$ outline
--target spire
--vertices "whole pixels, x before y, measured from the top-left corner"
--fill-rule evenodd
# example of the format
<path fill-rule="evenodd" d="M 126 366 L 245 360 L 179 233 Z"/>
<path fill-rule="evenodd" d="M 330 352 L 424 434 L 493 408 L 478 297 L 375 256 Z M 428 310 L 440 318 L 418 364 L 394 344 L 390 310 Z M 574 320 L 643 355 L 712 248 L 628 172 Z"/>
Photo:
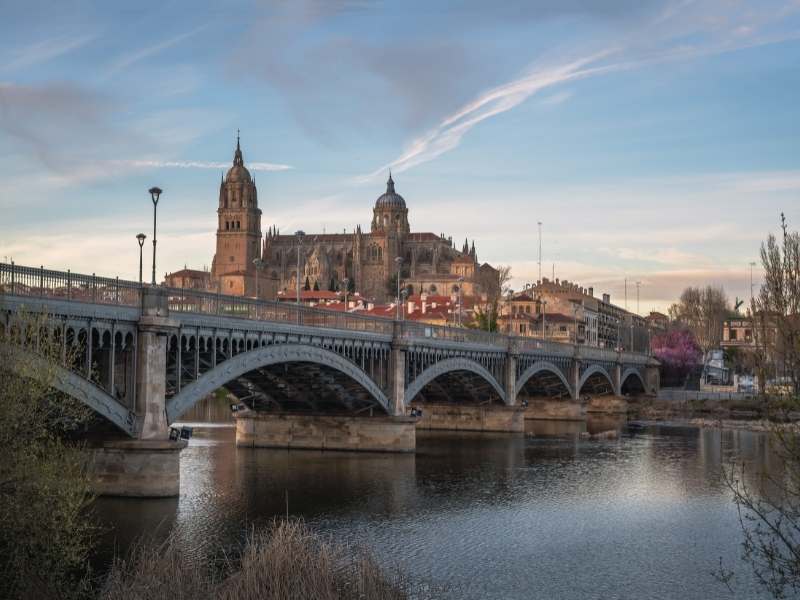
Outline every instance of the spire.
<path fill-rule="evenodd" d="M 241 150 L 240 145 L 240 133 L 237 128 L 237 143 L 233 163 L 234 166 L 243 166 L 243 159 Z"/>
<path fill-rule="evenodd" d="M 465 241 L 462 247 L 462 253 L 464 254 L 468 254 L 469 252 L 469 245 L 468 240 L 469 239 L 465 238 Z"/>
<path fill-rule="evenodd" d="M 476 256 L 476 252 L 474 240 L 473 240 L 471 245 L 470 254 L 473 258 Z"/>
<path fill-rule="evenodd" d="M 387 181 L 387 194 L 394 194 L 395 192 L 394 182 L 391 175 L 391 169 L 389 172 L 389 177 Z"/>

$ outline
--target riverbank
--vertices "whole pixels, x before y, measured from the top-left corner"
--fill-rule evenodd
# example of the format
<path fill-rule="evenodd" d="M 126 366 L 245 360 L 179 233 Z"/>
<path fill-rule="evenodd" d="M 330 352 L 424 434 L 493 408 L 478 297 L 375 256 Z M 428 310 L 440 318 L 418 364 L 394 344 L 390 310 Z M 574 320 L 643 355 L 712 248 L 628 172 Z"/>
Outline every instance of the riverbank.
<path fill-rule="evenodd" d="M 664 422 L 669 421 L 684 422 L 689 425 L 706 428 L 746 430 L 756 432 L 770 432 L 775 430 L 800 432 L 800 402 L 783 398 L 737 400 L 669 400 L 654 398 L 636 398 L 628 401 L 628 420 Z"/>

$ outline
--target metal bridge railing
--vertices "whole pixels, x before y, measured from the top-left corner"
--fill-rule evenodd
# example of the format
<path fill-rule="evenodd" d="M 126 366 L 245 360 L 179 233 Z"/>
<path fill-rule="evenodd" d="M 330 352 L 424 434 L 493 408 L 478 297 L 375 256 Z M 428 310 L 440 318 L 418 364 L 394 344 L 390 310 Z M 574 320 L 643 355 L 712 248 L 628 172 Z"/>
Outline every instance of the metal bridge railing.
<path fill-rule="evenodd" d="M 215 315 L 294 324 L 309 327 L 327 328 L 392 335 L 394 323 L 390 320 L 309 307 L 286 302 L 259 300 L 238 296 L 232 296 L 184 288 L 172 288 L 164 287 L 168 294 L 169 308 L 171 312 Z"/>
<path fill-rule="evenodd" d="M 402 321 L 400 326 L 401 336 L 406 339 L 415 338 L 428 338 L 486 345 L 493 345 L 503 347 L 508 345 L 508 337 L 502 334 L 461 327 L 448 327 L 415 322 Z"/>
<path fill-rule="evenodd" d="M 94 274 L 88 275 L 50 270 L 43 267 L 29 267 L 5 263 L 0 263 L 0 293 L 43 298 L 51 298 L 112 305 L 140 306 L 140 283 L 114 278 L 99 277 Z"/>
<path fill-rule="evenodd" d="M 345 330 L 393 335 L 395 321 L 389 319 L 309 307 L 287 302 L 267 301 L 184 288 L 160 287 L 167 292 L 169 309 L 174 312 L 212 315 L 295 324 L 302 326 Z M 141 290 L 143 286 L 138 282 L 89 275 L 16 265 L 12 263 L 0 263 L 0 294 L 62 299 L 73 301 L 137 307 L 141 305 Z M 537 338 L 509 336 L 504 334 L 460 327 L 441 326 L 402 320 L 399 327 L 401 336 L 406 339 L 425 338 L 502 347 L 508 347 L 510 343 L 522 351 L 543 351 L 556 355 L 574 355 L 576 347 L 572 344 Z M 580 356 L 597 360 L 615 361 L 619 353 L 611 348 L 597 348 L 579 345 Z M 647 354 L 622 352 L 627 362 L 640 362 L 647 359 Z"/>

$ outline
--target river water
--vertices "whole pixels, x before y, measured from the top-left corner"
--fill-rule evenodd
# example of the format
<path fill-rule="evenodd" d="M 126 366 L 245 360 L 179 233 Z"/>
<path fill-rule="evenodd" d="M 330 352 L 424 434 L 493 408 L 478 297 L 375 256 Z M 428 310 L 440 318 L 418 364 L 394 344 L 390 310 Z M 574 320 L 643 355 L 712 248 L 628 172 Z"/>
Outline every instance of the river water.
<path fill-rule="evenodd" d="M 731 458 L 745 459 L 752 472 L 773 462 L 764 434 L 657 425 L 633 433 L 624 427 L 618 440 L 583 440 L 579 432 L 618 428 L 622 425 L 607 420 L 582 423 L 527 421 L 528 434 L 418 433 L 417 454 L 404 455 L 235 448 L 233 428 L 225 424 L 196 425 L 191 442 L 181 457 L 181 497 L 163 500 L 99 499 L 96 514 L 109 527 L 102 554 L 124 550 L 137 536 L 155 531 L 162 536 L 173 527 L 186 549 L 198 557 L 241 541 L 248 525 L 258 526 L 285 512 L 302 517 L 316 530 L 343 542 L 353 542 L 372 548 L 384 565 L 403 568 L 419 585 L 443 585 L 451 598 L 604 598 L 674 598 L 693 599 L 765 597 L 740 557 L 741 534 L 734 506 L 720 474 Z M 721 561 L 736 572 L 733 595 L 711 575 Z"/>

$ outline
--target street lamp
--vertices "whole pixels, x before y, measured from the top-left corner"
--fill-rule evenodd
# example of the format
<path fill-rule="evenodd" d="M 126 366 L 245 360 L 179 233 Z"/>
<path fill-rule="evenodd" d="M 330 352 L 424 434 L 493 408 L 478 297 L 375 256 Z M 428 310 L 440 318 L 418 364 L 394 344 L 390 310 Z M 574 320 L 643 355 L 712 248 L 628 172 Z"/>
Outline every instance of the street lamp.
<path fill-rule="evenodd" d="M 578 345 L 578 310 L 579 306 L 576 302 L 573 306 L 574 316 L 574 334 L 575 344 Z"/>
<path fill-rule="evenodd" d="M 344 308 L 345 312 L 347 312 L 348 308 L 347 298 L 348 294 L 349 279 L 346 277 L 342 280 L 342 284 L 344 288 Z"/>
<path fill-rule="evenodd" d="M 401 268 L 403 261 L 402 257 L 399 256 L 394 259 L 397 266 L 397 302 L 396 319 L 400 320 L 401 309 L 400 304 L 400 280 Z"/>
<path fill-rule="evenodd" d="M 546 307 L 547 303 L 546 299 L 541 301 L 542 309 L 542 335 L 543 339 L 546 339 L 546 326 L 545 322 L 546 318 Z"/>
<path fill-rule="evenodd" d="M 296 282 L 296 301 L 299 306 L 300 303 L 300 269 L 301 259 L 300 261 L 302 245 L 305 232 L 301 230 L 297 230 L 295 234 L 297 241 L 297 259 Z M 298 317 L 299 319 L 299 312 Z"/>
<path fill-rule="evenodd" d="M 152 199 L 154 210 L 154 224 L 153 247 L 152 277 L 152 285 L 156 285 L 156 246 L 157 242 L 156 235 L 156 214 L 157 206 L 162 190 L 157 187 L 153 187 L 148 190 Z"/>
<path fill-rule="evenodd" d="M 140 251 L 139 272 L 139 284 L 142 285 L 143 267 L 143 246 L 146 236 L 143 232 L 136 235 Z"/>
<path fill-rule="evenodd" d="M 541 264 L 542 256 L 542 221 L 537 221 L 538 229 L 538 281 L 541 282 L 542 280 Z"/>
<path fill-rule="evenodd" d="M 259 297 L 259 271 L 263 265 L 263 260 L 259 258 L 255 258 L 253 261 L 255 268 L 255 298 L 258 299 Z"/>
<path fill-rule="evenodd" d="M 637 314 L 640 315 L 640 287 L 642 282 L 640 281 L 636 281 L 635 283 L 636 287 L 637 309 Z"/>
<path fill-rule="evenodd" d="M 458 312 L 458 320 L 457 320 L 459 328 L 462 324 L 462 290 L 464 277 L 462 276 L 458 278 L 458 284 L 454 286 L 454 291 L 458 291 L 458 302 L 457 306 Z"/>

